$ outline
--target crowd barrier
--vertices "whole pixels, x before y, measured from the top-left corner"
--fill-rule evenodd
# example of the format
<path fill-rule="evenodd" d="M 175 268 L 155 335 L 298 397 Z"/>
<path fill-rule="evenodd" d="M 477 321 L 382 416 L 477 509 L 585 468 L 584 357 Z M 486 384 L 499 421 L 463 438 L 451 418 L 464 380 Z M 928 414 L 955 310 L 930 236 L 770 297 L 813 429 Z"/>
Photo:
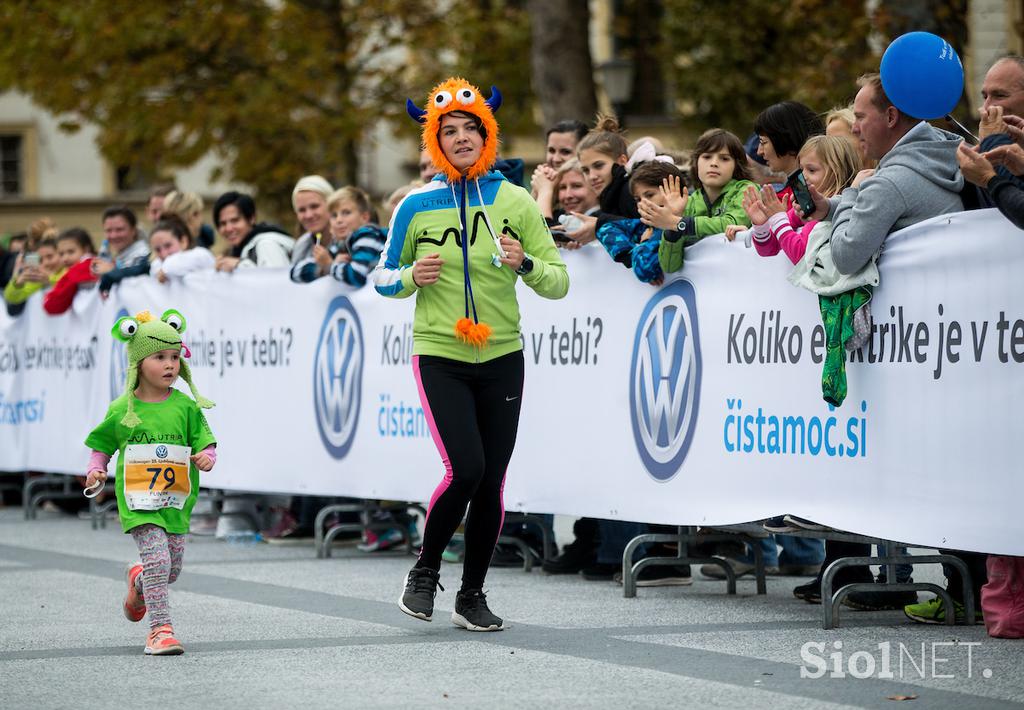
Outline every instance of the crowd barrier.
<path fill-rule="evenodd" d="M 790 265 L 783 254 L 766 260 L 742 245 L 710 237 L 687 250 L 685 268 L 658 289 L 638 282 L 596 245 L 564 255 L 571 275 L 570 294 L 562 301 L 544 301 L 520 283 L 526 382 L 517 448 L 507 474 L 506 508 L 678 525 L 721 525 L 790 513 L 861 534 L 925 545 L 1024 556 L 1018 447 L 1024 380 L 1024 234 L 992 210 L 942 217 L 889 236 L 881 263 L 881 284 L 873 296 L 873 338 L 848 364 L 849 396 L 839 408 L 822 401 L 820 381 L 824 338 L 816 297 L 785 281 Z M 283 269 L 195 275 L 169 286 L 144 277 L 125 281 L 104 301 L 95 290 L 82 292 L 67 315 L 47 317 L 35 296 L 19 319 L 0 316 L 0 469 L 81 473 L 88 455 L 82 442 L 123 384 L 124 350 L 108 333 L 118 315 L 176 307 L 189 319 L 185 336 L 198 389 L 218 403 L 207 415 L 219 442 L 219 463 L 203 482 L 218 489 L 426 501 L 442 473 L 419 400 L 410 366 L 414 299 L 391 300 L 326 279 L 307 285 L 292 284 Z"/>

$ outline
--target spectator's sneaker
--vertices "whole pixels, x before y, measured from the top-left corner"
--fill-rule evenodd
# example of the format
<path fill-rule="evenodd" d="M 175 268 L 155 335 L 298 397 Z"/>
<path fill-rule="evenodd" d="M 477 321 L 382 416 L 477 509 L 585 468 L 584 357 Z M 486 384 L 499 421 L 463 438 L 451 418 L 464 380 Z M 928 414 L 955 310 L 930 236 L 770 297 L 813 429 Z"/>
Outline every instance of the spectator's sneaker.
<path fill-rule="evenodd" d="M 435 596 L 437 588 L 444 589 L 439 582 L 439 572 L 426 568 L 414 567 L 407 575 L 405 582 L 405 590 L 399 601 L 399 607 L 405 614 L 427 621 L 431 621 Z"/>
<path fill-rule="evenodd" d="M 904 607 L 905 615 L 912 620 L 922 623 L 935 624 L 944 624 L 946 620 L 946 606 L 940 597 L 936 597 L 926 602 L 908 605 Z M 962 603 L 954 601 L 955 623 L 960 624 L 965 623 L 965 609 Z M 975 609 L 975 622 L 983 622 L 983 617 L 981 609 Z"/>
<path fill-rule="evenodd" d="M 824 532 L 833 531 L 831 527 L 802 518 L 788 514 L 783 517 L 783 522 L 788 525 L 799 530 L 806 530 Z"/>
<path fill-rule="evenodd" d="M 803 585 L 799 585 L 793 589 L 793 593 L 796 598 L 801 599 L 812 604 L 821 604 L 821 579 L 817 578 Z"/>
<path fill-rule="evenodd" d="M 479 589 L 458 591 L 456 598 L 455 610 L 452 615 L 452 622 L 456 625 L 471 631 L 499 631 L 505 628 L 502 619 L 491 612 L 487 606 L 485 594 Z"/>
<path fill-rule="evenodd" d="M 732 568 L 737 578 L 754 573 L 755 567 L 754 563 L 734 559 L 726 558 L 725 560 Z M 719 565 L 709 564 L 703 564 L 700 569 L 701 575 L 709 579 L 722 580 L 726 579 L 726 574 Z M 766 565 L 765 570 L 765 575 L 779 575 L 779 567 Z"/>
<path fill-rule="evenodd" d="M 777 516 L 765 520 L 762 524 L 763 529 L 774 534 L 781 534 L 800 531 L 803 528 L 787 523 L 784 516 Z"/>
<path fill-rule="evenodd" d="M 378 534 L 371 530 L 365 530 L 364 541 L 356 546 L 359 551 L 368 553 L 387 550 L 403 542 L 404 540 L 401 530 L 393 528 Z"/>
<path fill-rule="evenodd" d="M 459 563 L 463 562 L 465 554 L 465 543 L 461 540 L 451 540 L 448 544 L 442 554 L 442 560 L 451 563 Z"/>
<path fill-rule="evenodd" d="M 126 618 L 132 622 L 139 622 L 146 614 L 146 606 L 143 596 L 136 588 L 136 579 L 143 573 L 143 565 L 139 564 L 135 564 L 128 567 L 126 574 L 128 589 L 123 605 L 123 611 Z"/>
<path fill-rule="evenodd" d="M 691 570 L 689 565 L 655 565 L 644 568 L 637 577 L 636 586 L 641 587 L 674 586 L 688 586 L 692 584 Z M 612 580 L 619 584 L 623 584 L 622 570 L 618 570 Z"/>
<path fill-rule="evenodd" d="M 916 592 L 910 591 L 884 591 L 884 587 L 879 590 L 852 592 L 845 597 L 842 603 L 849 608 L 864 611 L 898 610 L 911 606 L 917 606 L 918 596 Z"/>
<path fill-rule="evenodd" d="M 276 523 L 270 528 L 261 532 L 263 539 L 267 540 L 285 538 L 295 532 L 299 527 L 297 520 L 288 510 L 284 510 Z"/>
<path fill-rule="evenodd" d="M 621 565 L 599 563 L 595 563 L 582 569 L 580 573 L 585 580 L 590 581 L 612 581 L 614 577 L 615 572 L 621 570 Z"/>
<path fill-rule="evenodd" d="M 147 655 L 181 655 L 184 651 L 182 644 L 175 638 L 173 630 L 170 624 L 165 624 L 152 629 L 148 637 L 144 653 Z"/>
<path fill-rule="evenodd" d="M 549 574 L 576 574 L 585 568 L 593 565 L 596 561 L 596 549 L 591 545 L 584 544 L 577 540 L 563 548 L 563 553 L 552 560 L 548 560 L 543 563 L 542 569 Z"/>

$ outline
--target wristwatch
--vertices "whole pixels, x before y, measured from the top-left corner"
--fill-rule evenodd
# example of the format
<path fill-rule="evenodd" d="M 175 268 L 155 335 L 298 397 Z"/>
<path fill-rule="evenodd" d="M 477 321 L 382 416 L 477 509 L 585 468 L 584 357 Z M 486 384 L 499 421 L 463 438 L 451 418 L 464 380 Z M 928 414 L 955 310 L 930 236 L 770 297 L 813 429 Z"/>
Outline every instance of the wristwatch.
<path fill-rule="evenodd" d="M 534 261 L 528 256 L 524 256 L 522 263 L 515 271 L 515 273 L 521 276 L 525 276 L 531 273 L 534 267 Z"/>
<path fill-rule="evenodd" d="M 687 224 L 687 218 L 683 216 L 679 221 L 676 226 L 675 231 L 676 231 L 682 234 L 686 234 Z"/>

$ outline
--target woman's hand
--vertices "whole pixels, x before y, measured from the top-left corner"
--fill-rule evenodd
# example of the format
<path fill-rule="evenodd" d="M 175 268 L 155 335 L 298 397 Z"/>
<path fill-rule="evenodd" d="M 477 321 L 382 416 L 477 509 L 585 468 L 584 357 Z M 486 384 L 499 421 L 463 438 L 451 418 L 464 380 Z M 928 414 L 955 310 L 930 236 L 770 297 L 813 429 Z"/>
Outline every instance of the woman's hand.
<path fill-rule="evenodd" d="M 412 269 L 412 277 L 415 284 L 421 288 L 432 284 L 438 281 L 443 261 L 438 253 L 433 253 L 414 262 Z"/>
<path fill-rule="evenodd" d="M 103 275 L 111 271 L 115 268 L 115 264 L 111 261 L 98 258 L 94 258 L 91 263 L 90 269 L 93 274 L 99 276 Z"/>
<path fill-rule="evenodd" d="M 312 254 L 313 258 L 317 265 L 321 275 L 325 274 L 329 271 L 332 261 L 330 253 L 327 249 L 319 244 L 313 246 Z"/>
<path fill-rule="evenodd" d="M 521 243 L 517 240 L 503 235 L 498 241 L 506 255 L 500 259 L 502 263 L 510 267 L 514 271 L 518 269 L 522 265 L 525 255 Z"/>
<path fill-rule="evenodd" d="M 228 256 L 221 256 L 216 259 L 215 266 L 215 270 L 229 273 L 234 271 L 238 266 L 241 258 Z"/>
<path fill-rule="evenodd" d="M 978 152 L 977 147 L 969 146 L 961 142 L 957 150 L 957 159 L 962 173 L 965 179 L 973 184 L 983 188 L 987 186 L 989 181 L 996 175 L 993 165 L 987 158 Z"/>
<path fill-rule="evenodd" d="M 576 231 L 566 233 L 568 237 L 577 243 L 578 245 L 570 248 L 578 248 L 583 245 L 593 242 L 596 238 L 596 232 L 598 220 L 596 217 L 577 212 L 570 213 L 582 222 L 582 226 Z"/>
<path fill-rule="evenodd" d="M 681 188 L 680 178 L 677 176 L 669 176 L 664 179 L 660 188 L 660 192 L 664 196 L 666 206 L 673 214 L 684 215 L 689 196 L 686 186 Z"/>
<path fill-rule="evenodd" d="M 209 455 L 203 452 L 199 452 L 201 453 L 190 456 L 191 461 L 195 464 L 198 469 L 205 472 L 212 470 L 213 466 L 213 461 Z"/>
<path fill-rule="evenodd" d="M 989 161 L 992 166 L 1003 166 L 1013 174 L 1018 176 L 1024 174 L 1024 150 L 1019 144 L 1011 144 L 997 147 L 982 154 L 983 158 Z"/>
<path fill-rule="evenodd" d="M 769 214 L 766 210 L 761 198 L 759 191 L 754 186 L 748 186 L 744 192 L 742 199 L 742 206 L 747 215 L 751 220 L 752 224 L 758 226 L 762 225 L 768 220 Z M 730 239 L 727 227 L 726 237 Z M 768 189 L 773 191 L 770 185 L 767 185 Z"/>
<path fill-rule="evenodd" d="M 682 213 L 675 213 L 667 206 L 659 206 L 649 199 L 645 198 L 638 203 L 638 209 L 643 223 L 649 226 L 658 228 L 664 230 L 670 230 L 675 229 L 682 218 Z"/>

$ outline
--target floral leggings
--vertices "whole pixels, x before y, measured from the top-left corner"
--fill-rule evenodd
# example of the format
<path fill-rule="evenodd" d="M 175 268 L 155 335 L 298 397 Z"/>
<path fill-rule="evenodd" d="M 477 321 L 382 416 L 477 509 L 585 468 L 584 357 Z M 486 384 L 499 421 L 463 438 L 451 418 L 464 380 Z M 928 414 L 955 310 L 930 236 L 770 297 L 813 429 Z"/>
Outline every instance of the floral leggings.
<path fill-rule="evenodd" d="M 168 585 L 176 580 L 181 571 L 185 544 L 185 535 L 168 533 L 162 528 L 152 524 L 144 524 L 129 530 L 138 548 L 143 569 L 143 573 L 137 576 L 135 582 L 137 591 L 142 594 L 146 604 L 151 628 L 171 623 L 168 599 Z"/>

